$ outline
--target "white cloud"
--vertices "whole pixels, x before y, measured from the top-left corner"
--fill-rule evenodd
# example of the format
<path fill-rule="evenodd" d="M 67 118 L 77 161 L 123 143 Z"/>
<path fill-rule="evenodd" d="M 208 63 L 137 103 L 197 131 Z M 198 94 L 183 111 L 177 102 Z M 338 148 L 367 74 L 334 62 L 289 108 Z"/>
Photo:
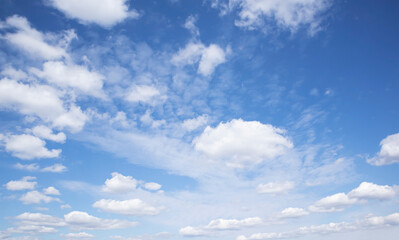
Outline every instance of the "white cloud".
<path fill-rule="evenodd" d="M 42 72 L 38 69 L 31 69 L 32 72 L 39 77 L 44 79 L 48 82 L 56 85 L 63 88 L 72 88 L 77 90 L 84 94 L 96 97 L 100 97 L 104 98 L 105 94 L 102 90 L 104 76 L 94 71 L 90 71 L 87 67 L 73 64 L 66 64 L 62 62 L 58 61 L 50 61 L 45 63 L 44 63 Z"/>
<path fill-rule="evenodd" d="M 74 132 L 80 131 L 83 127 L 88 117 L 82 112 L 80 108 L 73 105 L 71 105 L 69 110 L 64 108 L 64 103 L 60 98 L 62 94 L 50 86 L 34 84 L 24 84 L 8 79 L 2 79 L 0 82 L 0 109 L 13 110 L 26 115 L 32 115 L 40 117 L 43 121 L 52 123 L 54 127 L 64 128 L 65 127 Z"/>
<path fill-rule="evenodd" d="M 193 131 L 207 124 L 208 122 L 208 116 L 206 115 L 202 115 L 195 118 L 183 120 L 185 121 L 182 123 L 182 127 L 186 130 L 189 131 Z"/>
<path fill-rule="evenodd" d="M 41 125 L 33 128 L 32 131 L 33 135 L 34 135 L 40 138 L 53 141 L 55 142 L 64 143 L 66 139 L 66 137 L 64 133 L 62 132 L 55 134 L 53 133 L 52 129 L 42 125 Z"/>
<path fill-rule="evenodd" d="M 309 215 L 309 212 L 308 212 L 302 208 L 293 208 L 289 207 L 291 208 L 287 208 L 283 210 L 282 210 L 279 216 L 281 218 L 295 218 L 304 216 Z"/>
<path fill-rule="evenodd" d="M 33 190 L 37 184 L 37 182 L 35 181 L 31 181 L 36 179 L 36 177 L 26 176 L 27 177 L 23 177 L 21 180 L 17 180 L 11 181 L 5 184 L 6 189 L 9 190 L 13 191 L 26 190 Z"/>
<path fill-rule="evenodd" d="M 6 76 L 12 79 L 19 80 L 25 80 L 28 76 L 25 72 L 21 70 L 17 70 L 12 67 L 8 67 L 10 66 L 7 67 L 1 71 L 1 74 L 4 76 Z"/>
<path fill-rule="evenodd" d="M 147 203 L 146 203 L 139 199 L 132 199 L 120 201 L 109 199 L 101 199 L 93 204 L 93 207 L 98 208 L 104 211 L 109 212 L 125 215 L 130 215 L 134 216 L 143 215 L 156 215 L 160 213 L 160 209 L 152 206 Z"/>
<path fill-rule="evenodd" d="M 85 212 L 77 211 L 72 211 L 64 216 L 65 222 L 74 229 L 81 230 L 79 229 L 96 230 L 119 229 L 125 228 L 134 227 L 139 223 L 135 222 L 132 222 L 115 219 L 103 219 L 92 216 Z"/>
<path fill-rule="evenodd" d="M 95 236 L 91 234 L 84 232 L 79 232 L 77 233 L 70 233 L 63 235 L 66 239 L 82 239 L 95 238 Z"/>
<path fill-rule="evenodd" d="M 39 158 L 54 158 L 58 157 L 61 152 L 61 149 L 56 149 L 48 150 L 45 146 L 46 142 L 37 137 L 25 134 L 20 135 L 13 135 L 9 137 L 6 141 L 5 148 L 7 152 L 11 152 L 12 155 L 21 159 L 29 160 Z"/>
<path fill-rule="evenodd" d="M 60 192 L 54 187 L 50 186 L 50 187 L 43 189 L 43 193 L 47 195 L 60 195 Z"/>
<path fill-rule="evenodd" d="M 159 189 L 163 186 L 159 184 L 154 182 L 148 182 L 150 183 L 145 183 L 144 186 L 144 188 L 148 190 L 155 191 L 159 190 Z"/>
<path fill-rule="evenodd" d="M 49 215 L 44 214 L 40 213 L 34 213 L 26 212 L 24 213 L 19 215 L 13 218 L 21 221 L 21 224 L 25 225 L 54 226 L 54 227 L 61 226 L 65 226 L 66 224 L 63 219 Z"/>
<path fill-rule="evenodd" d="M 135 103 L 139 102 L 142 103 L 147 103 L 153 105 L 157 103 L 162 102 L 166 99 L 166 96 L 161 95 L 161 93 L 158 89 L 153 86 L 149 85 L 135 85 L 134 83 L 128 91 L 124 100 Z"/>
<path fill-rule="evenodd" d="M 38 204 L 42 202 L 47 203 L 54 201 L 60 202 L 58 201 L 61 201 L 57 198 L 51 197 L 37 191 L 31 191 L 21 196 L 19 200 L 20 200 L 25 204 Z"/>
<path fill-rule="evenodd" d="M 212 74 L 217 66 L 225 62 L 226 60 L 226 56 L 229 50 L 224 50 L 219 46 L 215 44 L 211 44 L 207 47 L 201 43 L 197 43 L 189 42 L 184 49 L 180 49 L 172 58 L 172 63 L 178 66 L 192 65 L 199 62 L 198 69 L 197 71 L 204 76 L 208 76 Z"/>
<path fill-rule="evenodd" d="M 313 34 L 320 29 L 320 21 L 319 14 L 326 10 L 329 5 L 329 1 L 325 0 L 287 0 L 283 1 L 277 0 L 236 0 L 230 2 L 239 7 L 239 19 L 235 21 L 236 26 L 250 29 L 261 28 L 266 28 L 271 27 L 271 22 L 276 24 L 278 28 L 287 29 L 292 32 L 294 32 L 301 26 L 305 25 L 309 27 L 310 34 Z"/>
<path fill-rule="evenodd" d="M 38 168 L 40 168 L 38 164 L 34 163 L 30 164 L 26 164 L 16 163 L 14 166 L 16 169 L 30 171 L 36 171 L 40 169 Z"/>
<path fill-rule="evenodd" d="M 262 219 L 257 217 L 252 217 L 254 218 L 248 218 L 240 220 L 234 219 L 216 219 L 211 221 L 208 225 L 204 226 L 196 227 L 189 226 L 179 229 L 179 233 L 184 236 L 194 237 L 199 236 L 208 236 L 212 234 L 213 232 L 223 230 L 238 230 L 246 227 L 250 227 L 262 224 Z"/>
<path fill-rule="evenodd" d="M 313 212 L 334 212 L 343 211 L 345 208 L 358 202 L 358 201 L 359 200 L 350 198 L 344 193 L 338 193 L 321 199 L 316 202 L 316 203 L 309 207 L 309 210 Z"/>
<path fill-rule="evenodd" d="M 128 18 L 132 18 L 134 19 L 139 17 L 139 14 L 134 10 L 129 11 L 129 7 L 126 0 L 85 0 L 81 1 L 77 0 L 51 0 L 52 6 L 56 8 L 62 12 L 69 17 L 77 19 L 84 24 L 94 23 L 107 28 L 111 27 L 116 24 L 121 22 Z"/>
<path fill-rule="evenodd" d="M 185 28 L 188 29 L 193 36 L 199 36 L 200 34 L 198 27 L 195 25 L 197 21 L 197 17 L 190 15 L 186 20 L 186 21 L 184 25 Z"/>
<path fill-rule="evenodd" d="M 10 233 L 17 233 L 34 234 L 55 233 L 57 232 L 57 230 L 51 227 L 40 226 L 36 225 L 22 225 L 15 228 L 8 228 L 6 231 Z M 29 237 L 28 239 L 30 239 Z"/>
<path fill-rule="evenodd" d="M 362 182 L 359 186 L 358 188 L 354 189 L 350 192 L 349 191 L 348 196 L 352 198 L 363 199 L 377 199 L 381 200 L 393 198 L 395 196 L 395 192 L 393 188 L 387 185 L 378 185 L 373 183 L 367 182 Z"/>
<path fill-rule="evenodd" d="M 253 165 L 268 161 L 285 153 L 293 146 L 292 142 L 283 135 L 285 131 L 268 124 L 263 124 L 256 121 L 244 121 L 241 119 L 236 119 L 225 123 L 221 123 L 215 128 L 207 127 L 199 137 L 193 140 L 196 150 L 204 153 L 211 157 L 226 160 L 228 165 L 234 167 L 242 167 L 246 165 Z"/>
<path fill-rule="evenodd" d="M 116 193 L 121 194 L 130 192 L 135 190 L 138 183 L 137 180 L 130 176 L 125 176 L 119 173 L 115 172 L 111 174 L 113 178 L 105 180 L 105 184 L 102 188 L 103 192 Z"/>
<path fill-rule="evenodd" d="M 395 133 L 397 134 L 390 135 L 383 139 L 380 143 L 381 148 L 379 152 L 376 156 L 372 158 L 367 160 L 368 163 L 378 166 L 391 164 L 395 163 L 399 163 L 399 133 Z"/>
<path fill-rule="evenodd" d="M 68 204 L 64 204 L 59 207 L 62 209 L 69 209 L 72 207 Z"/>
<path fill-rule="evenodd" d="M 57 59 L 68 56 L 64 48 L 68 45 L 69 41 L 76 37 L 75 33 L 72 31 L 67 31 L 64 36 L 56 36 L 42 33 L 31 27 L 29 23 L 26 18 L 20 16 L 14 15 L 14 16 L 7 18 L 4 25 L 8 28 L 16 29 L 16 31 L 12 33 L 8 33 L 2 36 L 5 39 L 14 45 L 26 52 L 32 56 L 39 57 L 45 59 Z M 59 45 L 52 44 L 51 45 L 50 40 L 51 40 Z"/>
<path fill-rule="evenodd" d="M 140 121 L 144 124 L 150 126 L 152 128 L 157 128 L 161 126 L 166 124 L 166 121 L 164 119 L 160 120 L 156 120 L 152 118 L 151 113 L 148 109 L 145 114 L 140 117 Z"/>
<path fill-rule="evenodd" d="M 46 172 L 59 173 L 67 171 L 67 167 L 63 166 L 65 165 L 59 164 L 55 164 L 47 167 L 43 167 L 45 168 L 41 169 L 42 172 Z"/>
<path fill-rule="evenodd" d="M 287 192 L 295 187 L 295 185 L 294 183 L 289 181 L 284 181 L 286 182 L 270 182 L 266 184 L 259 184 L 256 189 L 258 193 L 264 194 L 264 193 L 273 195 L 287 193 Z"/>

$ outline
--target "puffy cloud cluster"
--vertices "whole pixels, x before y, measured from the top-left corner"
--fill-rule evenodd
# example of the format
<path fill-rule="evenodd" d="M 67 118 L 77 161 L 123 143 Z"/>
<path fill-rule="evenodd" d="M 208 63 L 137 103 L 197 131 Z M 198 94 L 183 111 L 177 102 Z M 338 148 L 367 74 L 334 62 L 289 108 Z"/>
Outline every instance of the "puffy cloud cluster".
<path fill-rule="evenodd" d="M 391 164 L 395 163 L 399 163 L 399 133 L 391 135 L 390 135 L 383 139 L 380 143 L 381 148 L 378 154 L 374 157 L 367 160 L 368 163 L 378 166 Z"/>

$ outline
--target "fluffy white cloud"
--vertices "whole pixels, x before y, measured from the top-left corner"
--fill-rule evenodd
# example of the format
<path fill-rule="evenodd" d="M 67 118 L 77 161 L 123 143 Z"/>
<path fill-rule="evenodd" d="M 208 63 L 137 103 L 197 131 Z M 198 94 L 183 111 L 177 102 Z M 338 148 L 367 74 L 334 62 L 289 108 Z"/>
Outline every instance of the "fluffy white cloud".
<path fill-rule="evenodd" d="M 43 193 L 47 195 L 60 195 L 60 192 L 54 187 L 50 186 L 50 187 L 43 189 Z"/>
<path fill-rule="evenodd" d="M 153 105 L 157 103 L 163 102 L 166 98 L 165 96 L 161 95 L 161 93 L 158 89 L 153 86 L 147 85 L 133 85 L 128 91 L 126 95 L 125 100 L 135 103 L 137 102 L 144 103 L 152 104 Z"/>
<path fill-rule="evenodd" d="M 235 23 L 237 26 L 251 29 L 258 28 L 264 28 L 270 27 L 270 20 L 280 28 L 287 29 L 293 32 L 297 30 L 302 25 L 308 25 L 310 33 L 314 33 L 318 30 L 320 22 L 318 15 L 326 9 L 329 5 L 329 0 L 287 0 L 283 1 L 277 0 L 235 0 L 230 2 L 234 5 L 238 6 L 239 10 L 238 14 L 239 18 Z"/>
<path fill-rule="evenodd" d="M 85 94 L 97 97 L 104 97 L 105 95 L 102 90 L 104 76 L 94 71 L 90 71 L 87 67 L 73 64 L 66 64 L 60 61 L 51 61 L 44 63 L 42 72 L 38 69 L 31 69 L 32 72 L 39 77 L 44 79 L 48 82 L 56 85 L 63 88 L 72 88 L 77 90 L 84 94 Z"/>
<path fill-rule="evenodd" d="M 196 150 L 204 153 L 213 158 L 223 159 L 226 160 L 228 165 L 234 167 L 240 167 L 257 164 L 267 161 L 284 154 L 293 146 L 292 142 L 283 135 L 285 131 L 268 124 L 263 124 L 256 121 L 244 121 L 241 119 L 236 119 L 225 123 L 220 123 L 217 127 L 213 128 L 208 126 L 200 136 L 193 140 Z"/>
<path fill-rule="evenodd" d="M 32 225 L 47 226 L 51 226 L 55 227 L 60 226 L 65 226 L 66 224 L 63 219 L 49 215 L 44 214 L 40 213 L 34 213 L 26 212 L 24 213 L 19 215 L 13 218 L 19 220 L 21 224 L 26 225 Z"/>
<path fill-rule="evenodd" d="M 159 189 L 163 186 L 159 184 L 154 182 L 148 182 L 150 183 L 145 183 L 144 186 L 144 188 L 148 190 L 155 191 L 159 190 Z"/>
<path fill-rule="evenodd" d="M 11 152 L 12 155 L 21 159 L 29 160 L 37 158 L 54 158 L 58 157 L 61 152 L 61 149 L 56 149 L 48 150 L 45 146 L 46 142 L 39 138 L 31 135 L 23 134 L 21 135 L 13 135 L 9 137 L 6 141 L 5 148 L 7 152 Z"/>
<path fill-rule="evenodd" d="M 74 229 L 100 230 L 115 229 L 120 229 L 125 228 L 134 227 L 139 223 L 135 222 L 132 222 L 115 219 L 103 219 L 92 216 L 85 212 L 77 211 L 72 211 L 64 216 L 65 222 Z"/>
<path fill-rule="evenodd" d="M 122 194 L 123 193 L 127 193 L 135 190 L 138 183 L 137 180 L 130 176 L 125 176 L 119 173 L 115 172 L 111 174 L 113 178 L 105 180 L 105 185 L 101 189 L 105 192 Z"/>
<path fill-rule="evenodd" d="M 208 122 L 208 116 L 206 115 L 202 115 L 195 118 L 183 120 L 185 121 L 182 123 L 182 127 L 186 130 L 188 131 L 192 131 L 197 129 L 207 124 Z"/>
<path fill-rule="evenodd" d="M 25 204 L 38 204 L 42 202 L 47 203 L 54 201 L 61 201 L 57 198 L 51 197 L 37 191 L 30 191 L 20 197 L 20 200 Z"/>
<path fill-rule="evenodd" d="M 63 166 L 65 165 L 59 164 L 55 164 L 47 167 L 43 167 L 45 168 L 41 169 L 42 172 L 46 172 L 59 173 L 67 171 L 67 167 Z"/>
<path fill-rule="evenodd" d="M 64 143 L 66 139 L 66 137 L 64 133 L 62 132 L 55 134 L 53 133 L 52 129 L 42 125 L 41 125 L 33 128 L 32 131 L 33 135 L 34 135 L 40 138 L 50 140 L 55 142 Z"/>
<path fill-rule="evenodd" d="M 79 232 L 77 233 L 70 233 L 63 235 L 66 239 L 82 239 L 95 238 L 95 236 L 91 234 L 84 232 Z"/>
<path fill-rule="evenodd" d="M 12 79 L 18 80 L 23 80 L 27 78 L 28 76 L 25 72 L 21 70 L 17 70 L 12 67 L 8 66 L 1 71 L 1 75 L 3 75 Z"/>
<path fill-rule="evenodd" d="M 265 184 L 259 184 L 256 189 L 258 193 L 264 194 L 264 193 L 273 195 L 287 193 L 287 192 L 295 187 L 295 185 L 294 183 L 289 181 L 284 181 L 286 182 L 272 182 Z"/>
<path fill-rule="evenodd" d="M 93 204 L 93 207 L 98 208 L 104 211 L 109 212 L 125 215 L 130 215 L 134 216 L 143 215 L 156 215 L 160 213 L 160 209 L 152 206 L 147 203 L 146 203 L 139 199 L 132 199 L 119 201 L 115 200 L 107 199 L 101 199 Z"/>
<path fill-rule="evenodd" d="M 14 191 L 25 190 L 29 189 L 30 190 L 34 189 L 37 184 L 37 182 L 35 181 L 31 181 L 36 179 L 36 177 L 26 176 L 27 177 L 23 177 L 21 180 L 17 180 L 11 181 L 5 184 L 6 189 L 9 190 Z"/>
<path fill-rule="evenodd" d="M 49 86 L 34 84 L 23 84 L 13 80 L 3 79 L 0 82 L 0 109 L 10 110 L 14 110 L 22 114 L 37 116 L 46 122 L 51 122 L 54 127 L 64 128 L 65 127 L 74 132 L 80 131 L 83 127 L 88 117 L 82 112 L 80 108 L 73 105 L 71 105 L 69 110 L 65 109 L 63 101 L 61 99 L 61 93 Z"/>
<path fill-rule="evenodd" d="M 112 26 L 123 21 L 128 18 L 138 18 L 139 14 L 134 10 L 129 11 L 129 7 L 126 0 L 82 0 L 84 1 L 76 0 L 50 0 L 53 7 L 57 8 L 59 10 L 69 17 L 77 19 L 84 24 L 94 23 L 107 28 Z"/>
<path fill-rule="evenodd" d="M 52 233 L 56 233 L 57 231 L 57 230 L 51 227 L 42 226 L 34 225 L 21 225 L 15 228 L 8 228 L 6 231 L 9 233 L 13 233 L 32 234 L 37 234 Z M 30 239 L 32 238 L 27 238 Z M 36 240 L 35 237 L 34 239 Z M 24 239 L 23 237 L 22 239 Z"/>
<path fill-rule="evenodd" d="M 343 211 L 346 207 L 354 204 L 358 202 L 358 201 L 359 200 L 350 198 L 344 193 L 339 193 L 326 197 L 319 200 L 313 205 L 309 207 L 309 210 L 313 212 L 332 212 Z"/>
<path fill-rule="evenodd" d="M 39 57 L 45 59 L 58 59 L 62 57 L 67 57 L 68 55 L 65 50 L 65 48 L 72 39 L 76 37 L 75 33 L 72 31 L 67 31 L 64 36 L 56 36 L 48 34 L 44 34 L 31 27 L 29 23 L 26 18 L 15 15 L 6 19 L 4 27 L 14 29 L 17 31 L 3 35 L 2 37 L 14 45 L 26 52 L 32 56 Z M 50 44 L 51 41 L 58 44 Z"/>
<path fill-rule="evenodd" d="M 370 159 L 367 160 L 368 163 L 378 166 L 391 164 L 395 163 L 399 163 L 399 133 L 395 133 L 397 134 L 390 135 L 383 139 L 380 143 L 381 148 L 379 153 L 374 157 Z"/>
<path fill-rule="evenodd" d="M 354 189 L 350 192 L 349 191 L 348 196 L 352 198 L 363 199 L 380 199 L 380 200 L 393 198 L 395 196 L 395 192 L 393 188 L 387 185 L 378 185 L 373 183 L 367 182 L 362 182 L 359 186 L 358 188 Z"/>
<path fill-rule="evenodd" d="M 309 212 L 308 212 L 302 208 L 287 208 L 283 210 L 282 210 L 279 216 L 281 218 L 295 218 L 303 216 L 309 215 Z"/>
<path fill-rule="evenodd" d="M 179 232 L 181 235 L 186 236 L 194 237 L 199 236 L 207 236 L 213 234 L 211 233 L 215 231 L 226 230 L 236 230 L 241 229 L 246 227 L 250 227 L 262 224 L 262 219 L 257 217 L 253 217 L 255 218 L 248 218 L 240 220 L 234 219 L 216 219 L 211 221 L 208 225 L 204 226 L 196 227 L 188 226 L 180 229 Z"/>
<path fill-rule="evenodd" d="M 179 66 L 191 65 L 199 62 L 198 69 L 198 73 L 204 76 L 208 76 L 212 74 L 217 66 L 225 62 L 226 60 L 226 56 L 230 49 L 224 50 L 219 46 L 215 44 L 211 44 L 207 47 L 201 43 L 197 43 L 189 42 L 184 49 L 180 49 L 179 52 L 175 54 L 172 58 L 172 63 Z"/>
<path fill-rule="evenodd" d="M 32 171 L 36 171 L 40 169 L 39 165 L 35 163 L 29 164 L 24 164 L 18 163 L 14 165 L 15 168 L 21 170 Z"/>

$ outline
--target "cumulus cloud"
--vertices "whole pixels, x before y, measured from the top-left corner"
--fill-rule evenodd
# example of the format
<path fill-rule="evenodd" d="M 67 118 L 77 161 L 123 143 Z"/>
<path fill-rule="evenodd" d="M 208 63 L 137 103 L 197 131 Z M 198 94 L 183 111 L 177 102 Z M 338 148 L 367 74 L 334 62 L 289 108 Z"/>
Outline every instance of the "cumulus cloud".
<path fill-rule="evenodd" d="M 283 209 L 279 215 L 280 218 L 296 218 L 304 216 L 309 215 L 309 212 L 308 212 L 302 208 L 294 208 L 290 207 L 290 208 Z"/>
<path fill-rule="evenodd" d="M 135 222 L 132 222 L 115 219 L 103 219 L 89 215 L 88 213 L 79 211 L 72 211 L 64 216 L 65 222 L 72 228 L 78 230 L 84 229 L 91 230 L 96 230 L 119 229 L 132 227 L 134 227 L 139 223 Z"/>
<path fill-rule="evenodd" d="M 149 85 L 135 85 L 134 83 L 128 91 L 125 98 L 126 101 L 136 103 L 140 102 L 141 103 L 147 103 L 152 105 L 163 102 L 166 98 L 166 96 L 161 95 L 161 93 L 156 87 Z"/>
<path fill-rule="evenodd" d="M 28 85 L 4 78 L 5 79 L 0 80 L 0 109 L 10 110 L 14 110 L 22 114 L 36 116 L 42 119 L 43 121 L 52 123 L 53 127 L 64 128 L 68 128 L 71 132 L 76 132 L 81 130 L 87 120 L 87 116 L 82 112 L 80 108 L 72 104 L 71 104 L 69 109 L 64 108 L 64 103 L 61 99 L 61 93 L 52 87 L 46 85 L 32 84 Z"/>
<path fill-rule="evenodd" d="M 273 195 L 287 193 L 287 192 L 295 187 L 295 185 L 294 183 L 289 181 L 284 181 L 286 182 L 272 182 L 265 184 L 259 184 L 256 189 L 258 193 L 265 194 L 271 194 Z"/>
<path fill-rule="evenodd" d="M 276 239 L 296 238 L 316 234 L 324 234 L 322 235 L 337 233 L 348 232 L 353 231 L 364 230 L 374 228 L 381 228 L 399 225 L 399 213 L 394 213 L 388 216 L 374 217 L 367 217 L 352 223 L 344 222 L 333 223 L 318 225 L 307 226 L 301 227 L 293 231 L 277 233 L 273 232 L 269 233 L 256 233 L 251 235 L 247 237 L 243 235 L 238 236 L 236 239 L 239 240 L 253 240 Z"/>
<path fill-rule="evenodd" d="M 348 196 L 352 198 L 363 199 L 377 199 L 381 200 L 393 198 L 395 195 L 395 190 L 391 187 L 387 185 L 378 185 L 373 183 L 367 182 L 362 182 L 359 186 L 358 188 L 354 189 L 350 192 L 349 191 Z"/>
<path fill-rule="evenodd" d="M 9 190 L 13 191 L 28 190 L 33 190 L 37 184 L 37 182 L 35 181 L 36 177 L 27 176 L 25 177 L 24 177 L 20 180 L 9 181 L 9 182 L 5 184 L 6 189 Z"/>
<path fill-rule="evenodd" d="M 82 66 L 73 64 L 66 64 L 60 61 L 50 61 L 43 64 L 43 70 L 35 69 L 30 70 L 37 76 L 44 79 L 48 82 L 56 85 L 63 88 L 71 88 L 76 90 L 81 93 L 96 97 L 100 97 L 104 98 L 106 96 L 102 90 L 104 76 L 94 71 L 90 71 L 86 66 Z"/>
<path fill-rule="evenodd" d="M 344 193 L 339 193 L 326 197 L 319 200 L 313 205 L 309 207 L 309 210 L 313 212 L 334 212 L 343 211 L 345 208 L 358 202 L 358 201 L 359 200 L 350 198 Z"/>
<path fill-rule="evenodd" d="M 44 172 L 61 173 L 67 171 L 67 167 L 63 166 L 65 165 L 59 164 L 55 164 L 47 167 L 42 168 L 41 171 Z"/>
<path fill-rule="evenodd" d="M 29 23 L 26 18 L 19 16 L 15 15 L 6 19 L 3 27 L 8 28 L 15 30 L 14 32 L 5 34 L 2 37 L 12 44 L 24 51 L 32 56 L 39 57 L 45 59 L 57 59 L 68 56 L 65 50 L 65 48 L 72 39 L 76 38 L 76 34 L 72 31 L 68 31 L 62 36 L 56 36 L 42 33 L 31 27 Z M 58 44 L 51 44 L 51 42 L 56 43 Z"/>
<path fill-rule="evenodd" d="M 33 135 L 34 135 L 40 138 L 53 141 L 55 142 L 64 143 L 66 139 L 66 137 L 64 133 L 62 132 L 55 134 L 53 133 L 52 129 L 42 125 L 41 125 L 33 128 L 32 131 Z"/>
<path fill-rule="evenodd" d="M 45 147 L 46 143 L 39 138 L 31 135 L 24 134 L 20 135 L 13 135 L 9 137 L 6 141 L 5 148 L 7 152 L 11 152 L 12 155 L 21 159 L 29 160 L 33 159 L 42 158 L 54 158 L 58 157 L 61 152 L 61 149 L 55 149 L 49 150 Z"/>
<path fill-rule="evenodd" d="M 115 172 L 111 174 L 113 178 L 105 180 L 105 184 L 102 188 L 103 192 L 116 193 L 121 194 L 130 192 L 135 190 L 137 186 L 138 182 L 138 181 L 131 176 L 125 176 L 119 173 Z"/>
<path fill-rule="evenodd" d="M 39 165 L 35 163 L 30 164 L 26 164 L 16 163 L 14 166 L 14 168 L 21 170 L 32 171 L 36 171 L 40 169 Z"/>
<path fill-rule="evenodd" d="M 380 143 L 381 148 L 378 154 L 374 157 L 367 160 L 369 164 L 378 166 L 387 165 L 399 162 L 399 133 L 395 133 L 397 134 L 390 135 L 383 139 Z"/>
<path fill-rule="evenodd" d="M 276 0 L 238 0 L 236 1 L 231 1 L 233 6 L 237 6 L 239 10 L 238 13 L 239 19 L 235 21 L 236 26 L 251 29 L 262 28 L 262 29 L 270 27 L 274 24 L 279 28 L 286 29 L 294 33 L 300 26 L 308 26 L 310 34 L 313 34 L 319 30 L 320 20 L 319 15 L 327 9 L 330 5 L 328 0 L 288 0 L 284 1 Z"/>
<path fill-rule="evenodd" d="M 21 225 L 19 226 L 14 228 L 14 227 L 6 229 L 7 233 L 12 233 L 31 234 L 39 234 L 52 233 L 56 233 L 57 231 L 57 230 L 51 227 L 42 226 L 34 225 Z M 30 238 L 25 238 L 28 239 L 32 239 Z M 35 237 L 34 239 L 36 240 Z M 22 239 L 24 239 L 23 237 Z"/>
<path fill-rule="evenodd" d="M 94 23 L 106 28 L 112 27 L 114 25 L 123 21 L 128 18 L 134 19 L 140 17 L 136 10 L 130 10 L 126 0 L 86 0 L 82 1 L 76 0 L 50 0 L 52 6 L 56 8 L 67 16 L 71 18 L 78 19 L 80 23 L 87 24 Z"/>
<path fill-rule="evenodd" d="M 50 187 L 43 189 L 43 193 L 47 195 L 60 195 L 60 192 L 54 187 L 50 186 Z"/>
<path fill-rule="evenodd" d="M 239 167 L 237 168 L 257 164 L 268 161 L 285 153 L 293 146 L 292 142 L 283 135 L 285 131 L 268 124 L 263 124 L 256 121 L 244 121 L 241 119 L 235 119 L 225 123 L 220 123 L 217 127 L 213 128 L 208 126 L 200 136 L 193 140 L 196 150 L 200 151 L 213 158 L 224 159 L 230 167 Z"/>
<path fill-rule="evenodd" d="M 34 213 L 26 212 L 24 213 L 19 215 L 13 218 L 20 221 L 20 224 L 27 225 L 50 226 L 57 227 L 65 226 L 66 224 L 63 219 L 49 215 L 44 214 L 40 213 Z"/>
<path fill-rule="evenodd" d="M 137 216 L 142 215 L 156 215 L 160 213 L 160 209 L 152 206 L 147 203 L 146 203 L 139 199 L 132 199 L 119 201 L 110 199 L 101 199 L 93 204 L 93 207 L 98 208 L 104 211 L 109 212 L 125 215 Z"/>
<path fill-rule="evenodd" d="M 44 203 L 48 203 L 54 201 L 60 202 L 61 201 L 57 198 L 51 197 L 37 191 L 31 191 L 26 193 L 20 197 L 20 201 L 21 201 L 25 204 L 38 204 L 44 202 Z"/>
<path fill-rule="evenodd" d="M 254 218 L 246 218 L 241 220 L 233 219 L 216 219 L 211 221 L 208 225 L 204 226 L 196 227 L 189 226 L 179 229 L 179 233 L 184 236 L 193 237 L 208 236 L 212 234 L 213 232 L 223 230 L 236 230 L 241 229 L 246 227 L 250 227 L 262 224 L 262 219 L 257 217 L 252 217 Z"/>
<path fill-rule="evenodd" d="M 145 183 L 144 186 L 144 188 L 148 190 L 155 191 L 159 190 L 159 189 L 163 186 L 159 184 L 154 182 L 148 182 L 150 183 Z"/>
<path fill-rule="evenodd" d="M 201 43 L 197 43 L 189 42 L 185 48 L 181 49 L 172 57 L 172 61 L 175 65 L 180 66 L 191 65 L 199 62 L 197 72 L 204 76 L 208 76 L 212 74 L 217 66 L 225 62 L 226 62 L 226 56 L 229 51 L 229 49 L 224 50 L 219 46 L 215 44 L 211 44 L 207 47 Z"/>

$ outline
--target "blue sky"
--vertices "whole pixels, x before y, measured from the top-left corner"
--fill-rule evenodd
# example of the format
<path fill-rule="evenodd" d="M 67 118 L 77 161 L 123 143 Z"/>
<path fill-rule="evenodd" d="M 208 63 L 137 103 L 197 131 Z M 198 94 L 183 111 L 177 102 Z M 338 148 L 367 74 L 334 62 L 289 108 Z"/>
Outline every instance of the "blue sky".
<path fill-rule="evenodd" d="M 261 240 L 266 239 L 396 239 L 399 233 L 399 130 L 398 126 L 399 112 L 399 31 L 397 27 L 399 3 L 395 1 L 295 0 L 169 0 L 159 1 L 137 0 L 50 0 L 22 1 L 0 0 L 0 239 L 111 239 L 134 240 L 177 239 Z"/>

